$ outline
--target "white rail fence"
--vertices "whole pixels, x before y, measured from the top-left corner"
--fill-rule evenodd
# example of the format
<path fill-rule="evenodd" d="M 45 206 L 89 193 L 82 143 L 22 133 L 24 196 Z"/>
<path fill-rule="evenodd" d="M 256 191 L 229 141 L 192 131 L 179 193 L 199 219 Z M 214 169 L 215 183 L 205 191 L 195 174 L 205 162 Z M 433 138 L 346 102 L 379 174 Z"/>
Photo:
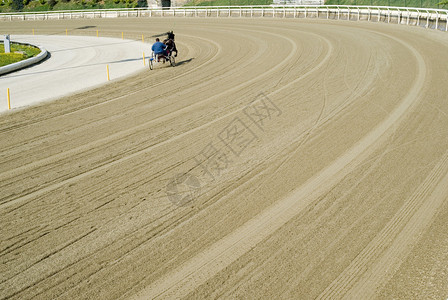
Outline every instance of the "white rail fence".
<path fill-rule="evenodd" d="M 324 5 L 324 0 L 273 0 L 273 4 L 276 5 L 297 5 L 295 6 L 304 5 Z"/>
<path fill-rule="evenodd" d="M 419 26 L 448 32 L 448 10 L 423 8 L 368 6 L 320 5 L 309 5 L 299 6 L 289 5 L 283 6 L 272 5 L 270 6 L 231 6 L 187 7 L 174 7 L 167 9 L 156 8 L 116 9 L 111 9 L 60 11 L 37 12 L 5 13 L 0 13 L 0 21 L 33 20 L 74 19 L 84 18 L 88 19 L 95 18 L 143 17 L 246 17 L 250 17 L 254 18 L 258 17 L 301 18 L 307 18 L 328 19 L 381 22 Z"/>

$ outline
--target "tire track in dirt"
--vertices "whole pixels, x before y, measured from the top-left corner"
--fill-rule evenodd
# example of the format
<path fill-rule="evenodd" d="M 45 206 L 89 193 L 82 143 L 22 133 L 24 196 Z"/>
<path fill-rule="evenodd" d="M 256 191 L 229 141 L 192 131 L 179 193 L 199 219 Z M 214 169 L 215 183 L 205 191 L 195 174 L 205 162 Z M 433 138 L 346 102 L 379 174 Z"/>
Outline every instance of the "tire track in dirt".
<path fill-rule="evenodd" d="M 372 292 L 374 291 L 372 286 L 368 286 L 371 281 L 369 276 L 368 279 L 365 279 L 364 284 L 357 289 L 358 293 L 354 296 L 350 297 L 354 299 L 370 298 L 371 297 L 367 297 L 365 291 L 368 291 L 372 293 L 371 296 L 373 297 L 374 293 Z M 305 280 L 306 279 L 303 279 L 310 270 L 306 268 L 304 268 L 305 269 L 299 276 L 297 275 L 294 276 L 299 277 L 304 280 L 296 280 L 301 283 L 294 283 L 289 280 L 288 281 L 288 286 L 297 286 L 302 285 Z M 341 242 L 342 237 L 337 237 L 339 238 L 331 239 L 331 243 L 327 245 L 325 245 L 325 249 L 332 249 L 335 245 L 336 247 L 339 242 Z M 321 298 L 329 299 L 327 298 L 335 299 L 339 299 L 340 295 L 335 292 L 334 294 L 326 294 Z M 264 267 L 259 265 L 254 271 L 253 269 L 249 272 L 253 273 L 257 273 L 255 270 L 259 269 L 261 271 L 259 273 L 266 273 L 266 269 L 267 271 L 269 267 L 263 268 Z M 322 250 L 319 254 L 316 254 L 316 256 L 321 256 L 323 260 L 328 253 L 325 253 L 329 251 L 326 251 Z M 380 157 L 384 155 L 386 152 L 393 151 L 388 147 L 391 145 L 387 145 L 387 147 L 386 151 L 382 152 L 381 153 Z M 381 267 L 383 268 L 377 268 L 377 270 L 383 270 L 387 264 L 386 260 L 388 259 L 386 257 L 384 261 L 386 263 Z M 349 279 L 345 278 L 345 282 L 343 278 L 342 280 L 341 278 L 341 284 L 344 283 L 348 285 L 347 280 Z M 353 223 L 352 227 L 349 228 L 354 229 L 357 227 L 354 227 L 360 224 Z M 368 267 L 364 266 L 359 272 L 363 272 Z M 354 188 L 355 187 L 356 187 L 359 181 L 355 181 L 357 182 L 352 183 Z M 274 257 L 270 256 L 267 260 L 276 260 Z M 353 277 L 358 279 L 360 274 L 359 274 L 355 274 Z M 281 250 L 277 249 L 275 250 L 277 251 L 271 254 L 273 255 L 277 252 L 281 252 Z M 344 194 L 343 196 L 338 197 L 339 199 L 344 198 L 345 198 Z M 384 248 L 386 248 L 388 243 L 384 243 Z M 431 219 L 432 214 L 431 216 L 426 218 L 426 220 Z M 392 257 L 399 257 L 398 255 L 392 255 Z M 405 144 L 397 147 L 394 148 L 396 148 L 405 146 Z M 385 279 L 379 275 L 380 276 L 377 276 L 383 280 Z M 285 247 L 291 247 L 290 243 L 289 245 L 284 246 Z M 378 157 L 374 157 L 375 160 L 378 160 Z M 438 211 L 435 207 L 434 212 Z M 282 250 L 283 246 L 279 246 Z M 391 249 L 395 249 L 395 247 L 391 247 Z M 400 256 L 400 259 L 403 257 L 404 256 Z M 434 189 L 434 186 L 430 187 Z M 362 219 L 362 215 L 361 217 L 358 219 Z M 320 259 L 316 259 L 317 262 Z M 359 165 L 358 166 L 358 167 L 362 165 L 363 164 Z M 444 174 L 442 173 L 441 177 Z M 277 259 L 278 262 L 280 260 L 278 259 Z M 365 170 L 363 173 L 366 172 Z M 441 199 L 438 200 L 442 201 Z M 387 255 L 384 256 L 387 257 Z M 284 256 L 283 259 L 285 259 Z M 231 294 L 231 292 L 228 293 Z M 415 234 L 414 237 L 415 239 Z M 313 259 L 314 261 L 314 256 Z M 367 289 L 366 287 L 367 284 Z"/>
<path fill-rule="evenodd" d="M 414 193 L 388 223 L 384 228 L 338 277 L 328 287 L 317 299 L 340 298 L 356 299 L 365 298 L 372 298 L 377 290 L 391 278 L 409 252 L 423 230 L 433 221 L 433 217 L 448 195 L 448 151 Z"/>
<path fill-rule="evenodd" d="M 63 132 L 64 134 L 68 134 L 76 132 L 82 132 L 91 127 L 102 123 L 109 122 L 123 115 L 128 114 L 133 114 L 138 112 L 142 108 L 138 107 L 133 107 L 140 105 L 147 100 L 144 100 L 140 102 L 134 103 L 132 108 L 126 108 L 120 111 L 120 116 L 110 115 L 95 121 L 94 123 L 88 123 L 81 126 L 74 127 L 69 129 L 65 128 L 64 131 L 58 131 L 50 132 L 54 135 L 56 133 Z M 183 90 L 183 93 L 202 87 L 206 86 L 212 82 L 219 81 L 222 77 L 229 76 L 234 73 L 237 73 L 239 69 L 233 68 L 233 69 L 225 73 L 218 76 L 211 76 L 210 80 L 197 84 L 192 87 L 183 88 L 185 87 L 178 88 L 178 90 Z M 240 67 L 245 67 L 249 65 L 255 61 L 261 53 L 261 49 L 257 54 L 250 58 L 250 60 L 245 62 Z M 6 179 L 1 176 L 8 176 L 7 173 L 10 172 L 15 172 L 31 164 L 27 164 L 14 169 L 9 170 L 0 174 L 0 178 Z M 216 60 L 217 55 L 222 53 L 221 46 L 217 44 L 218 53 L 213 56 L 212 58 L 205 63 L 210 63 L 214 60 Z M 151 95 L 152 98 L 160 99 L 164 92 L 159 90 L 158 94 Z M 31 146 L 35 143 L 40 143 L 40 140 L 44 137 L 39 137 L 39 138 L 30 143 L 27 143 L 27 146 Z M 104 104 L 107 104 L 111 101 L 107 100 L 105 101 L 88 107 L 91 108 Z M 150 88 L 141 89 L 127 96 L 134 96 L 137 92 L 149 89 Z M 46 158 L 36 162 L 35 163 L 47 164 L 43 162 L 51 157 Z M 4 150 L 14 149 L 18 145 L 11 145 L 10 147 Z M 72 154 L 74 149 L 70 149 L 68 152 Z M 67 152 L 63 152 L 56 155 L 60 156 Z M 96 142 L 93 141 L 87 145 L 92 145 Z M 124 132 L 121 136 L 128 136 Z M 156 100 L 159 103 L 164 101 L 162 100 Z M 118 98 L 125 98 L 126 96 L 121 96 Z M 131 128 L 126 131 L 129 132 L 133 129 Z M 151 86 L 151 88 L 158 85 L 156 84 Z M 178 77 L 173 77 L 172 80 L 176 79 Z M 197 68 L 192 69 L 197 71 Z M 174 89 L 173 93 L 177 91 Z M 141 125 L 148 124 L 149 123 L 145 123 Z M 188 73 L 192 70 L 185 72 Z M 117 97 L 112 99 L 118 99 Z M 50 141 L 47 138 L 46 141 Z M 55 139 L 57 137 L 52 137 Z"/>
<path fill-rule="evenodd" d="M 271 22 L 238 19 L 227 23 L 229 30 L 239 31 L 241 24 L 260 25 L 260 31 L 283 32 L 299 45 L 303 41 L 292 32 L 296 28 L 317 33 L 315 43 L 299 48 L 315 50 L 296 54 L 288 63 L 292 65 L 269 75 L 275 79 L 268 89 L 285 107 L 282 121 L 277 119 L 272 133 L 268 131 L 247 154 L 250 160 L 243 156 L 216 182 L 203 185 L 209 189 L 189 207 L 178 208 L 171 205 L 163 191 L 167 181 L 179 170 L 191 170 L 193 159 L 204 143 L 229 120 L 255 88 L 259 89 L 262 84 L 254 84 L 236 91 L 226 103 L 226 95 L 197 109 L 188 109 L 183 114 L 147 126 L 99 146 L 52 161 L 30 170 L 42 177 L 38 179 L 44 184 L 58 177 L 52 174 L 76 175 L 79 159 L 94 157 L 94 164 L 85 164 L 81 171 L 90 170 L 141 149 L 151 147 L 154 152 L 127 160 L 42 194 L 32 201 L 17 203 L 19 207 L 10 206 L 3 210 L 1 271 L 7 279 L 0 284 L 4 296 L 19 299 L 70 299 L 80 297 L 95 299 L 124 299 L 165 279 L 167 292 L 190 298 L 270 298 L 317 295 L 324 290 L 372 239 L 357 231 L 368 226 L 377 209 L 388 213 L 389 218 L 368 232 L 373 238 L 399 209 L 398 205 L 387 209 L 370 194 L 366 202 L 356 201 L 371 190 L 391 199 L 399 189 L 385 183 L 386 190 L 368 184 L 380 182 L 379 177 L 396 176 L 407 171 L 400 185 L 414 187 L 410 181 L 421 183 L 442 155 L 439 151 L 428 151 L 428 155 L 438 155 L 430 164 L 422 149 L 403 150 L 406 158 L 425 161 L 427 167 L 400 167 L 392 173 L 387 168 L 399 165 L 387 154 L 395 148 L 384 142 L 391 141 L 403 148 L 412 141 L 432 134 L 426 126 L 441 130 L 436 136 L 444 137 L 442 127 L 426 121 L 431 117 L 430 111 L 418 114 L 412 103 L 422 106 L 419 96 L 402 98 L 416 89 L 408 88 L 414 79 L 417 86 L 423 65 L 414 62 L 412 53 L 397 43 L 372 37 L 364 48 L 357 41 L 370 36 L 362 33 L 370 26 L 354 24 L 347 30 L 316 21 Z M 126 115 L 120 115 L 120 100 L 100 107 L 108 110 L 97 117 L 90 111 L 89 118 L 78 118 L 81 126 L 102 132 L 92 138 L 73 135 L 75 143 L 68 142 L 69 136 L 54 137 L 50 131 L 44 138 L 52 139 L 57 149 L 68 150 L 118 131 L 105 129 L 99 118 L 107 117 L 104 123 L 121 122 L 123 129 L 133 128 L 154 117 L 153 108 L 141 101 L 146 96 L 138 94 L 138 101 L 142 118 L 126 123 Z M 371 291 L 383 284 L 384 280 L 374 269 L 372 273 L 362 273 L 340 294 L 350 296 L 359 290 Z M 391 90 L 401 89 L 400 97 L 386 97 L 394 103 L 389 105 L 383 98 L 377 108 L 374 97 L 387 95 L 388 83 L 377 80 L 379 73 L 395 83 Z M 441 171 L 425 195 L 429 199 L 446 195 L 443 185 L 446 180 Z M 320 63 L 326 54 L 331 56 L 311 77 L 297 84 L 309 67 L 301 68 L 308 55 L 312 65 Z M 16 173 L 10 191 L 18 193 L 24 191 L 22 187 L 34 174 Z M 301 196 L 311 204 L 302 210 L 296 199 L 290 199 L 291 209 L 284 206 L 273 212 L 272 207 L 288 198 Z M 398 238 L 387 243 L 396 243 L 400 253 L 382 250 L 376 258 L 408 254 Z M 407 124 L 418 129 L 416 135 L 391 137 L 397 128 L 403 129 Z M 339 257 L 349 239 L 359 243 L 356 252 Z M 302 152 L 283 163 L 301 139 L 306 139 Z M 404 83 L 397 78 L 396 68 L 409 61 Z M 230 87 L 254 75 L 250 74 L 222 82 Z M 425 93 L 440 82 L 432 83 L 432 68 L 428 70 Z M 177 110 L 176 102 L 169 101 L 161 110 L 163 114 Z M 190 263 L 191 269 L 178 282 L 170 281 Z M 188 102 L 209 97 L 212 93 L 196 98 L 199 92 L 186 95 Z M 51 121 L 33 129 L 53 131 Z M 37 151 L 48 149 L 48 144 L 29 151 L 35 161 Z M 352 57 L 339 61 L 345 46 Z M 366 262 L 378 270 L 382 262 L 377 260 Z M 371 62 L 362 49 L 373 49 Z M 291 84 L 276 92 L 275 83 Z M 146 130 L 150 133 L 149 141 L 140 144 Z M 275 63 L 282 63 L 288 54 L 285 50 Z M 321 36 L 329 38 L 332 50 L 327 48 Z M 204 69 L 212 73 L 222 65 L 222 59 L 217 66 Z M 203 257 L 206 261 L 191 265 L 196 257 Z M 393 61 L 393 65 L 376 63 L 384 59 Z M 371 285 L 364 279 L 366 275 L 374 277 Z M 281 44 L 289 50 L 289 42 L 279 39 Z M 425 175 L 412 175 L 415 170 L 423 170 Z M 334 79 L 343 70 L 347 71 L 343 78 Z M 272 172 L 282 161 L 284 166 L 277 172 Z M 384 27 L 384 33 L 400 29 Z M 204 125 L 216 117 L 222 121 Z M 314 123 L 315 129 L 305 136 L 306 132 Z M 432 217 L 419 209 L 416 214 Z M 414 115 L 425 122 L 411 121 Z M 304 222 L 299 216 L 311 219 L 310 223 Z M 425 60 L 435 64 L 434 60 L 426 55 Z M 173 138 L 159 147 L 158 142 Z M 27 140 L 23 139 L 22 149 L 26 149 Z M 359 126 L 352 133 L 349 126 Z M 284 32 L 284 27 L 291 27 L 292 31 Z M 348 216 L 351 212 L 360 212 L 353 217 Z M 406 221 L 417 217 L 406 215 Z M 74 124 L 61 124 L 69 129 Z M 191 133 L 175 138 L 191 129 Z M 74 120 L 62 117 L 61 122 Z M 161 125 L 172 131 L 160 130 Z M 255 223 L 249 229 L 247 221 Z M 221 41 L 229 41 L 224 34 Z M 241 62 L 251 59 L 249 54 Z M 387 92 L 379 93 L 379 86 Z M 322 110 L 322 96 L 326 101 Z M 383 162 L 390 165 L 377 167 Z M 356 64 L 362 60 L 362 68 Z"/>
<path fill-rule="evenodd" d="M 315 130 L 335 117 L 354 102 L 360 96 L 367 91 L 369 91 L 374 81 L 374 77 L 370 77 L 370 79 L 361 86 L 361 83 L 365 81 L 370 68 L 370 64 L 372 60 L 372 55 L 370 55 L 368 60 L 367 67 L 363 73 L 362 78 L 354 88 L 349 88 L 344 75 L 344 81 L 346 85 L 350 90 L 350 94 L 347 96 L 345 101 L 330 111 L 327 115 L 323 116 L 323 111 L 325 107 L 325 97 L 326 99 L 325 88 L 324 91 L 324 103 L 320 113 L 317 118 L 314 122 L 314 125 L 302 134 L 296 139 L 291 142 L 295 149 L 286 154 L 279 164 L 275 168 L 270 175 L 265 178 L 264 183 L 270 178 L 277 173 L 279 169 L 287 164 L 288 162 L 311 137 L 311 135 Z M 375 71 L 378 71 L 379 67 L 375 67 Z M 324 82 L 325 80 L 325 74 L 324 76 Z M 260 183 L 261 186 L 263 183 Z M 274 93 L 269 95 L 273 95 Z"/>
<path fill-rule="evenodd" d="M 134 132 L 133 135 L 135 136 L 137 134 L 141 134 L 144 130 L 139 131 L 141 132 Z M 250 63 L 250 61 L 255 59 L 256 59 L 256 56 L 252 57 L 251 58 L 248 62 L 245 63 Z M 79 127 L 74 130 L 78 131 L 81 130 Z M 64 153 L 60 153 L 59 151 L 58 155 L 64 155 Z M 93 126 L 95 124 L 88 124 L 88 125 L 89 126 Z M 100 121 L 105 122 L 105 120 L 103 119 Z M 14 172 L 18 170 L 10 170 Z M 217 78 L 213 78 L 214 81 Z M 44 162 L 42 163 L 46 164 L 46 162 Z M 87 125 L 83 125 L 86 127 Z M 74 149 L 69 150 L 71 151 Z M 243 66 L 242 64 L 241 66 Z"/>
<path fill-rule="evenodd" d="M 130 96 L 134 96 L 144 91 L 148 91 L 150 89 L 156 88 L 161 85 L 166 84 L 166 80 L 162 80 L 144 88 L 138 88 L 118 97 L 114 97 L 110 100 L 106 99 L 105 101 L 85 107 L 79 108 L 75 107 L 76 110 L 65 113 L 61 115 L 58 114 L 54 115 L 52 114 L 46 118 L 45 119 L 33 120 L 35 122 L 18 127 L 14 127 L 15 130 L 37 125 L 45 121 L 58 118 L 62 120 L 65 117 L 78 112 L 83 112 L 89 109 L 95 108 L 102 105 L 111 104 L 116 100 L 123 100 Z M 216 50 L 212 57 L 199 65 L 171 78 L 173 80 L 181 78 L 185 75 L 189 75 L 191 72 L 195 72 L 199 69 L 217 60 L 222 54 L 222 47 L 214 41 L 203 38 L 198 39 L 207 41 L 216 48 L 212 50 Z M 82 127 L 77 126 L 70 128 L 56 128 L 51 132 L 53 140 L 57 138 L 56 133 L 69 133 L 73 131 L 80 131 L 84 129 L 84 127 L 91 127 L 102 122 L 110 121 L 119 116 L 113 115 L 111 116 L 106 116 L 105 118 L 97 119 L 92 123 L 82 124 Z M 145 98 L 143 101 L 139 102 L 132 106 L 123 108 L 120 112 L 120 116 L 131 111 L 136 111 L 135 106 L 147 100 Z M 41 139 L 47 136 L 36 136 L 35 140 L 28 142 L 29 146 L 33 146 L 35 143 L 39 143 Z M 155 91 L 154 97 L 160 98 L 164 91 Z M 13 149 L 18 145 L 12 144 L 4 150 Z M 118 84 L 123 83 L 121 80 Z M 47 135 L 50 133 L 46 132 Z"/>
<path fill-rule="evenodd" d="M 12 176 L 16 176 L 17 169 L 21 172 L 27 172 L 31 168 L 48 165 L 51 162 L 59 160 L 67 156 L 71 156 L 77 153 L 85 151 L 92 148 L 107 144 L 109 141 L 128 137 L 129 134 L 139 130 L 143 130 L 150 124 L 163 121 L 186 112 L 192 108 L 213 100 L 225 94 L 239 89 L 244 86 L 247 86 L 261 78 L 269 76 L 269 74 L 283 67 L 295 53 L 297 46 L 290 38 L 283 36 L 293 47 L 293 49 L 283 63 L 279 64 L 268 72 L 254 77 L 247 81 L 239 84 L 230 89 L 203 100 L 194 103 L 189 106 L 183 108 L 167 114 L 139 125 L 95 141 L 42 160 L 5 172 L 6 176 L 4 174 L 0 174 L 0 178 L 4 180 L 7 175 Z M 96 168 L 74 176 L 60 182 L 46 186 L 23 196 L 9 200 L 0 204 L 0 208 L 6 208 L 21 202 L 26 201 L 60 187 L 66 184 L 72 183 L 84 177 L 89 176 L 94 173 L 131 159 L 139 155 L 147 153 L 155 148 L 176 140 L 188 134 L 209 126 L 242 110 L 241 108 L 193 129 L 154 145 L 108 163 L 101 165 Z M 299 80 L 311 74 L 317 68 L 316 66 L 299 79 Z M 322 63 L 317 66 L 320 67 Z"/>
<path fill-rule="evenodd" d="M 311 73 L 315 71 L 314 69 L 310 71 L 305 74 L 300 78 L 297 80 L 299 80 L 305 77 L 310 75 Z M 324 62 L 320 62 L 322 63 L 320 64 L 315 68 L 320 68 L 322 65 L 323 67 L 323 65 L 325 61 L 322 61 Z M 328 60 L 328 58 L 331 53 L 331 52 L 330 50 L 327 54 L 326 60 L 327 58 Z"/>
<path fill-rule="evenodd" d="M 303 185 L 286 198 L 277 202 L 272 206 L 249 221 L 232 233 L 197 255 L 177 269 L 157 280 L 137 294 L 135 299 L 155 299 L 161 297 L 179 298 L 185 296 L 251 249 L 286 223 L 321 195 L 330 189 L 355 168 L 361 162 L 373 152 L 375 143 L 382 136 L 405 115 L 408 110 L 417 102 L 419 93 L 423 86 L 426 74 L 426 65 L 421 55 L 411 46 L 405 42 L 393 37 L 388 36 L 404 45 L 411 50 L 417 60 L 418 66 L 415 83 L 404 99 L 384 121 L 371 131 L 360 141 L 321 172 L 310 179 Z"/>
<path fill-rule="evenodd" d="M 4 127 L 0 129 L 0 133 L 8 132 L 23 128 L 25 127 L 34 126 L 39 123 L 47 120 L 51 118 L 56 118 L 63 117 L 80 112 L 99 106 L 123 99 L 137 94 L 144 91 L 157 87 L 166 83 L 164 80 L 161 81 L 150 86 L 151 87 L 137 89 L 127 94 L 116 97 L 110 98 L 105 101 L 84 107 L 80 108 L 76 108 L 72 110 L 55 115 L 45 116 L 46 118 L 35 120 L 31 123 L 23 124 L 19 126 L 9 127 Z M 178 75 L 175 75 L 169 79 L 175 80 L 189 75 L 194 72 L 206 66 L 210 63 L 216 60 L 220 55 L 222 51 L 222 47 L 217 43 L 212 40 L 197 36 L 193 36 L 185 34 L 187 36 L 208 42 L 216 47 L 217 51 L 210 60 L 205 61 L 205 62 L 189 70 Z"/>
<path fill-rule="evenodd" d="M 294 150 L 287 154 L 281 163 L 270 175 L 266 176 L 265 182 L 276 173 L 280 167 L 285 165 L 301 147 L 305 143 L 309 140 L 313 131 L 325 123 L 333 118 L 343 110 L 362 94 L 366 91 L 372 89 L 373 79 L 374 77 L 370 76 L 371 78 L 366 83 L 367 75 L 371 69 L 371 65 L 373 62 L 372 55 L 369 55 L 369 59 L 361 79 L 357 85 L 353 88 L 349 88 L 344 73 L 344 82 L 350 90 L 350 92 L 345 101 L 335 108 L 327 113 L 325 116 L 322 115 L 325 104 L 323 106 L 321 112 L 311 128 L 302 136 L 302 140 L 292 141 L 293 144 L 299 143 L 296 150 Z M 269 258 L 246 274 L 243 276 L 248 280 L 259 272 L 261 273 L 267 264 L 269 262 L 276 259 L 276 255 L 281 251 L 277 249 L 277 252 L 273 253 Z M 233 293 L 238 289 L 238 285 L 237 285 L 223 295 L 220 295 L 219 298 L 231 298 Z M 327 90 L 326 84 L 328 73 L 328 69 L 326 69 L 323 80 L 324 82 L 324 88 L 323 90 L 325 103 Z M 378 165 L 380 159 L 385 155 L 387 151 L 385 151 L 378 157 L 376 157 L 375 165 Z M 366 177 L 371 171 L 365 173 L 359 181 Z M 301 276 L 303 276 L 308 272 L 304 271 Z M 336 240 L 331 243 L 335 244 L 339 241 Z M 375 64 L 375 70 L 379 69 Z M 370 167 L 369 170 L 374 169 L 374 167 Z M 332 60 L 329 64 L 333 64 Z M 345 194 L 349 194 L 348 190 Z M 328 248 L 332 248 L 330 244 Z M 365 82 L 364 85 L 360 83 Z M 351 190 L 355 188 L 356 184 Z M 262 185 L 263 183 L 258 184 Z"/>
<path fill-rule="evenodd" d="M 30 287 L 34 286 L 35 285 L 31 285 Z"/>

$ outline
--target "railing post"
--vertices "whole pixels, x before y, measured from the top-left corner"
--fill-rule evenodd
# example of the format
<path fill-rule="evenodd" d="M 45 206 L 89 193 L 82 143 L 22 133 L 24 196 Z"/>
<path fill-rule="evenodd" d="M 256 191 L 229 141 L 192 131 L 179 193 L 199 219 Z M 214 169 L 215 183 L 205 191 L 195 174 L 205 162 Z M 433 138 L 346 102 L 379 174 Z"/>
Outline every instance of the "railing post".
<path fill-rule="evenodd" d="M 448 11 L 446 14 L 446 27 L 445 31 L 448 32 Z"/>
<path fill-rule="evenodd" d="M 437 10 L 436 13 L 436 25 L 435 29 L 438 29 L 438 22 L 439 16 Z"/>
<path fill-rule="evenodd" d="M 391 13 L 389 7 L 388 9 L 388 23 L 390 23 L 390 19 Z"/>
<path fill-rule="evenodd" d="M 427 19 L 426 26 L 424 27 L 428 28 L 429 26 L 429 12 L 430 11 L 426 10 L 427 15 Z"/>

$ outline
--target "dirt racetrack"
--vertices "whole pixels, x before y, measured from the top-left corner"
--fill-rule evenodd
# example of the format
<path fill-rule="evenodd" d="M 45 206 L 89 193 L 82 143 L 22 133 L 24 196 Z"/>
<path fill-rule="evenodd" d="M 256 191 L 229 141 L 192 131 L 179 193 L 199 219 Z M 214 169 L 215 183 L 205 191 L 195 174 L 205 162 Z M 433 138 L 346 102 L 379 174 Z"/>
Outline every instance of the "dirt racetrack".
<path fill-rule="evenodd" d="M 174 29 L 180 54 L 176 68 L 159 65 L 156 69 L 77 95 L 0 116 L 1 266 L 0 299 L 176 299 L 180 298 L 265 299 L 393 299 L 444 299 L 448 298 L 448 33 L 413 27 L 362 22 L 263 19 L 176 19 L 124 19 L 1 23 L 2 31 L 27 34 L 34 28 L 40 34 L 65 34 L 65 28 L 78 35 L 94 35 L 97 28 L 105 36 L 152 36 Z"/>

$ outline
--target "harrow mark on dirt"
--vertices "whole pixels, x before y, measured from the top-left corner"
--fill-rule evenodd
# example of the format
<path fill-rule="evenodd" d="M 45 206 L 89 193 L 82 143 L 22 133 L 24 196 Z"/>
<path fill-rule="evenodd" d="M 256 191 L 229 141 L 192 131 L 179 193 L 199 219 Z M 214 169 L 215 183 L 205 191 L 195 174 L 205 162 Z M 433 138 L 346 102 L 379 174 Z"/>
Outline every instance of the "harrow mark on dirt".
<path fill-rule="evenodd" d="M 158 68 L 110 85 L 0 117 L 0 273 L 1 299 L 95 298 L 99 299 L 212 298 L 319 298 L 400 297 L 405 277 L 409 294 L 427 291 L 433 299 L 446 297 L 448 281 L 439 265 L 448 265 L 446 254 L 448 206 L 448 139 L 447 68 L 439 62 L 448 60 L 448 39 L 445 32 L 428 32 L 420 28 L 359 22 L 264 19 L 175 19 L 107 19 L 5 23 L 5 30 L 18 34 L 37 26 L 40 34 L 60 34 L 70 27 L 73 34 L 92 34 L 82 26 L 96 26 L 105 36 L 136 35 L 152 36 L 174 29 L 179 49 L 176 68 Z M 182 173 L 192 174 L 200 183 L 200 192 L 185 206 L 174 206 L 167 195 L 167 184 Z M 243 124 L 250 142 L 239 148 L 223 142 L 229 127 Z M 259 123 L 248 113 L 261 94 L 275 112 Z M 204 169 L 213 163 L 213 157 L 197 162 L 207 148 L 227 157 L 217 169 Z"/>

